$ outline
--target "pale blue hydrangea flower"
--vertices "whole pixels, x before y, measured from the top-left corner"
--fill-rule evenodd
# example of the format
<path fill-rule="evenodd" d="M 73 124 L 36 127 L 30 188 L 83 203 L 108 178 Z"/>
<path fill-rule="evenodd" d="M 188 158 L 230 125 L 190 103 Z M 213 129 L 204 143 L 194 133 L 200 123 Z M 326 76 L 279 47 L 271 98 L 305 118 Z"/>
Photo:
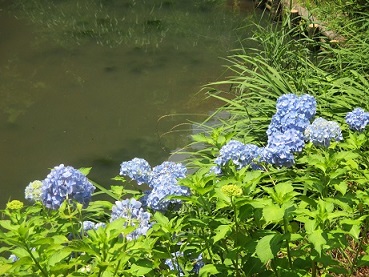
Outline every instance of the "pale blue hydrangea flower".
<path fill-rule="evenodd" d="M 105 228 L 106 227 L 106 223 L 100 222 L 99 222 L 95 224 L 94 229 L 95 230 L 99 229 L 100 228 Z"/>
<path fill-rule="evenodd" d="M 307 127 L 305 131 L 305 136 L 306 140 L 311 141 L 314 145 L 328 147 L 330 144 L 331 140 L 339 141 L 343 139 L 342 135 L 341 130 L 337 122 L 327 120 L 319 117 L 320 118 L 315 119 L 312 124 Z"/>
<path fill-rule="evenodd" d="M 251 165 L 252 167 L 256 167 L 258 165 L 255 163 L 260 155 L 260 149 L 258 146 L 251 144 L 244 144 L 238 141 L 234 140 L 230 140 L 229 142 L 220 149 L 219 156 L 215 159 L 215 163 L 220 167 L 224 166 L 231 160 L 236 166 L 238 170 L 246 166 Z M 218 169 L 214 171 L 219 171 Z"/>
<path fill-rule="evenodd" d="M 184 272 L 183 271 L 179 265 L 177 260 L 182 257 L 184 256 L 182 252 L 178 251 L 174 253 L 172 253 L 172 259 L 166 259 L 165 263 L 169 268 L 170 270 L 178 272 L 179 276 L 185 276 Z M 193 265 L 192 273 L 199 274 L 200 269 L 206 264 L 203 261 L 202 254 L 200 254 L 197 258 L 191 261 L 191 262 Z"/>
<path fill-rule="evenodd" d="M 82 224 L 82 229 L 87 232 L 87 231 L 91 230 L 95 228 L 95 223 L 91 221 L 83 221 Z"/>
<path fill-rule="evenodd" d="M 187 169 L 183 164 L 169 161 L 166 161 L 161 164 L 157 166 L 154 167 L 151 173 L 150 178 L 149 185 L 152 189 L 153 188 L 160 186 L 167 186 L 174 185 L 176 184 L 178 179 L 186 177 Z"/>
<path fill-rule="evenodd" d="M 128 240 L 136 239 L 141 236 L 146 234 L 151 227 L 150 219 L 151 215 L 149 212 L 145 212 L 142 208 L 142 202 L 138 201 L 133 198 L 120 201 L 116 201 L 114 206 L 112 208 L 111 221 L 121 218 L 126 219 L 126 222 L 124 223 L 124 227 L 131 226 L 137 227 L 134 231 L 130 233 L 126 236 Z"/>
<path fill-rule="evenodd" d="M 151 167 L 147 161 L 143 159 L 139 158 L 135 158 L 131 160 L 126 162 L 121 163 L 120 171 L 120 175 L 130 177 L 131 179 L 136 181 L 139 186 L 143 183 L 149 183 L 151 171 Z"/>
<path fill-rule="evenodd" d="M 8 259 L 9 260 L 11 260 L 9 261 L 13 263 L 19 260 L 19 256 L 18 258 L 15 254 L 11 254 Z"/>
<path fill-rule="evenodd" d="M 271 147 L 267 147 L 263 148 L 261 155 L 260 161 L 280 167 L 284 166 L 287 167 L 291 167 L 294 163 L 294 158 L 293 154 L 290 149 L 290 148 L 284 145 L 276 145 L 278 146 Z"/>
<path fill-rule="evenodd" d="M 284 146 L 289 148 L 291 152 L 300 152 L 302 151 L 305 144 L 304 137 L 303 133 L 300 132 L 294 129 L 288 129 L 290 130 L 286 130 L 284 133 L 278 132 L 279 131 L 273 133 L 272 135 L 268 137 L 268 143 L 267 148 L 271 148 L 279 146 Z"/>
<path fill-rule="evenodd" d="M 38 180 L 36 180 L 32 182 L 25 188 L 25 198 L 33 202 L 41 201 L 41 197 L 42 193 L 43 182 Z"/>
<path fill-rule="evenodd" d="M 141 200 L 144 204 L 146 206 L 150 208 L 155 211 L 159 211 L 164 212 L 170 208 L 176 209 L 180 205 L 182 201 L 178 199 L 168 199 L 169 196 L 186 196 L 190 195 L 190 191 L 187 187 L 176 185 L 175 184 L 171 185 L 166 184 L 164 185 L 156 186 L 144 196 Z"/>
<path fill-rule="evenodd" d="M 345 118 L 346 122 L 351 130 L 362 132 L 365 129 L 369 122 L 369 113 L 364 111 L 362 108 L 356 108 L 351 112 L 347 113 L 346 117 Z"/>
<path fill-rule="evenodd" d="M 64 166 L 62 163 L 61 165 L 54 167 L 51 171 L 43 181 L 42 192 L 41 199 L 44 205 L 48 208 L 54 209 L 58 209 L 62 203 L 66 200 L 74 200 L 80 203 L 85 207 L 89 204 L 92 194 L 95 188 L 83 174 L 79 171 L 70 166 Z"/>

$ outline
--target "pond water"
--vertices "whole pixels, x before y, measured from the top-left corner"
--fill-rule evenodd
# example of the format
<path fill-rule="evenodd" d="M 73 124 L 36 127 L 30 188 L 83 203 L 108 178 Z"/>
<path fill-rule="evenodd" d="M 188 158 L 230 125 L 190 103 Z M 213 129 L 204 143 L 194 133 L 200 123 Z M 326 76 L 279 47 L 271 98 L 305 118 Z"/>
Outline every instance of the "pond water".
<path fill-rule="evenodd" d="M 112 184 L 111 178 L 118 174 L 120 162 L 137 157 L 145 158 L 153 166 L 168 159 L 172 151 L 189 142 L 188 136 L 192 133 L 190 121 L 202 121 L 219 103 L 205 97 L 200 90 L 202 85 L 223 77 L 225 61 L 220 58 L 226 56 L 230 50 L 239 47 L 239 41 L 251 35 L 249 29 L 239 28 L 248 25 L 254 12 L 253 1 L 235 1 L 238 5 L 231 5 L 233 1 L 199 0 L 188 1 L 122 0 L 64 0 L 4 1 L 0 2 L 0 141 L 0 201 L 1 207 L 9 199 L 23 199 L 25 186 L 31 181 L 45 178 L 51 168 L 62 163 L 76 167 L 92 167 L 91 178 L 104 185 Z"/>

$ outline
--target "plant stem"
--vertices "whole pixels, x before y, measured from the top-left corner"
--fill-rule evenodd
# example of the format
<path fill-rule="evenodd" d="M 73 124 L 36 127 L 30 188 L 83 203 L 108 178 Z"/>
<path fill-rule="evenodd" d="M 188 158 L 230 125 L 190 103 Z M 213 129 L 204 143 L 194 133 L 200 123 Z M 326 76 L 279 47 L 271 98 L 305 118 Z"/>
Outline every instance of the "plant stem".
<path fill-rule="evenodd" d="M 289 265 L 289 266 L 291 270 L 293 266 L 292 261 L 290 250 L 289 241 L 289 234 L 290 236 L 288 229 L 288 221 L 286 215 L 284 215 L 284 231 L 285 235 L 287 235 L 286 239 L 287 247 L 286 245 L 287 249 L 287 253 Z"/>
<path fill-rule="evenodd" d="M 316 262 L 314 261 L 312 261 L 312 277 L 316 277 L 317 276 L 316 273 L 317 273 L 316 270 Z"/>

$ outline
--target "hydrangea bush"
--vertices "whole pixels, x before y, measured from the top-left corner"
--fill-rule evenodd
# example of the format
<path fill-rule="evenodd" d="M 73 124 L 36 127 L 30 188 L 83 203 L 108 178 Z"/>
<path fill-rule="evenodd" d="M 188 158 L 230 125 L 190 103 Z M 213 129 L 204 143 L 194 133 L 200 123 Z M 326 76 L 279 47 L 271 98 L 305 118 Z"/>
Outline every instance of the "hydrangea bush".
<path fill-rule="evenodd" d="M 266 132 L 267 141 L 245 144 L 233 137 L 211 136 L 210 142 L 212 153 L 193 174 L 189 174 L 185 165 L 168 161 L 153 167 L 144 159 L 136 158 L 121 163 L 118 180 L 124 182 L 108 189 L 86 178 L 90 169 L 84 168 L 77 170 L 70 166 L 61 165 L 54 167 L 44 180 L 31 182 L 24 190 L 28 205 L 18 200 L 11 200 L 2 211 L 0 222 L 0 238 L 4 246 L 0 250 L 0 276 L 7 276 L 333 276 L 341 274 L 351 276 L 361 267 L 369 266 L 369 253 L 366 241 L 368 229 L 369 200 L 368 177 L 369 163 L 366 157 L 369 150 L 369 140 L 366 133 L 367 115 L 361 108 L 349 112 L 341 122 L 330 121 L 316 115 L 317 104 L 313 96 L 288 94 L 277 99 L 275 113 Z M 124 189 L 125 177 L 141 186 L 145 184 L 148 190 L 142 192 Z M 103 193 L 109 200 L 93 199 Z M 214 151 L 213 145 L 220 146 Z"/>

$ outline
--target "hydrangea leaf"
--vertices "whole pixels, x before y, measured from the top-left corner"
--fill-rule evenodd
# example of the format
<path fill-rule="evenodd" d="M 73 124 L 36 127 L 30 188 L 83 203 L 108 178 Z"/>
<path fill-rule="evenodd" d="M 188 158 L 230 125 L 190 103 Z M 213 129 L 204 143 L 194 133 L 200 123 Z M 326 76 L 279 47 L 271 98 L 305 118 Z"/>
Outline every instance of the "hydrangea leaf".
<path fill-rule="evenodd" d="M 282 239 L 282 235 L 277 233 L 276 234 L 272 234 L 264 236 L 264 237 L 259 240 L 256 246 L 255 252 L 262 263 L 266 264 L 269 260 L 274 258 L 277 254 L 280 248 L 280 246 Z"/>
<path fill-rule="evenodd" d="M 319 256 L 321 256 L 321 252 L 323 247 L 327 242 L 323 235 L 323 231 L 320 229 L 319 229 L 312 231 L 312 233 L 308 236 L 308 240 L 314 245 L 314 249 L 318 252 Z"/>
<path fill-rule="evenodd" d="M 271 205 L 263 208 L 263 216 L 265 220 L 268 223 L 272 223 L 270 222 L 276 223 L 280 222 L 283 218 L 285 211 L 285 209 L 276 205 Z"/>
<path fill-rule="evenodd" d="M 221 225 L 217 227 L 215 231 L 216 233 L 215 237 L 214 235 L 213 238 L 213 243 L 214 243 L 228 236 L 232 229 L 232 226 L 230 225 Z"/>
<path fill-rule="evenodd" d="M 211 264 L 207 264 L 201 268 L 199 273 L 199 277 L 201 277 L 212 276 L 212 275 L 220 273 L 220 272 L 215 265 Z"/>

